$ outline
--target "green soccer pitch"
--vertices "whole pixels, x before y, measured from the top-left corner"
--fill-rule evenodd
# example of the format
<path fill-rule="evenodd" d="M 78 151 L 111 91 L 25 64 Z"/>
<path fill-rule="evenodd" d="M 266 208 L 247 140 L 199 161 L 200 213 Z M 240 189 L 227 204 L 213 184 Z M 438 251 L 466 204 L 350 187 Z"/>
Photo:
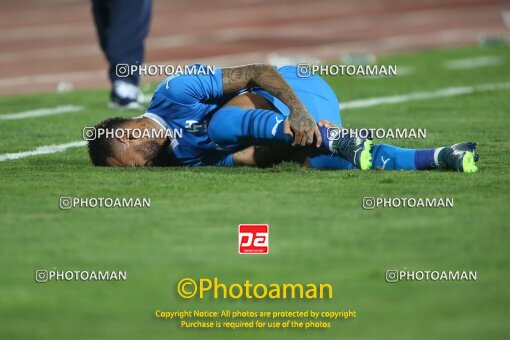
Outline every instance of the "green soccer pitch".
<path fill-rule="evenodd" d="M 0 161 L 0 266 L 0 339 L 75 339 L 232 338 L 411 339 L 509 339 L 508 312 L 510 303 L 509 202 L 510 52 L 509 47 L 479 47 L 396 55 L 378 60 L 379 64 L 395 64 L 406 73 L 396 78 L 327 77 L 342 103 L 403 94 L 396 103 L 376 103 L 342 109 L 342 119 L 346 127 L 427 128 L 427 139 L 387 141 L 400 146 L 426 148 L 466 141 L 478 141 L 479 173 L 467 174 L 445 171 L 411 172 L 368 171 L 317 171 L 286 163 L 270 169 L 232 168 L 95 168 L 90 164 L 85 147 L 71 148 L 63 152 Z M 0 120 L 0 155 L 33 150 L 40 146 L 80 141 L 83 127 L 120 113 L 106 108 L 106 90 L 0 97 L 0 115 L 73 104 L 85 108 L 79 112 L 33 118 Z M 188 309 L 273 311 L 288 310 L 357 310 L 357 318 L 333 321 L 329 329 L 302 330 L 294 329 L 181 329 L 177 320 L 161 320 L 153 315 L 157 309 L 172 311 Z M 334 286 L 334 299 L 313 300 L 183 299 L 176 294 L 176 283 L 183 278 L 217 277 L 223 282 L 328 282 Z M 124 282 L 58 281 L 36 283 L 33 276 L 36 269 L 61 270 L 126 270 L 128 279 Z M 60 196 L 83 197 L 150 197 L 150 209 L 89 208 L 59 209 Z M 369 211 L 361 209 L 362 197 L 453 197 L 454 208 L 381 208 Z M 419 281 L 386 283 L 385 270 L 477 270 L 477 281 Z M 270 225 L 270 254 L 245 256 L 237 253 L 238 223 L 266 223 Z M 473 67 L 445 68 L 447 61 L 472 58 L 493 61 Z M 425 96 L 406 96 L 416 92 L 425 92 Z"/>

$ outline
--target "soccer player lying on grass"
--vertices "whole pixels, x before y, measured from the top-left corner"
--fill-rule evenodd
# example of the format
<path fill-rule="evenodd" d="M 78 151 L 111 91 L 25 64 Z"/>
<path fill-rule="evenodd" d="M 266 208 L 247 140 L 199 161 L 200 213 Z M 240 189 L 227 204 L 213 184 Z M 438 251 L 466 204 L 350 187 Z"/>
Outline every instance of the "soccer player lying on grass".
<path fill-rule="evenodd" d="M 441 168 L 465 172 L 477 171 L 476 162 L 479 156 L 475 153 L 476 143 L 468 142 L 432 149 L 406 149 L 385 144 L 373 145 L 371 140 L 348 134 L 335 141 L 328 140 L 327 126 L 342 126 L 337 96 L 320 76 L 298 77 L 296 66 L 288 66 L 277 69 L 268 65 L 256 64 L 237 67 L 218 69 L 212 74 L 170 76 L 157 87 L 146 113 L 141 117 L 129 119 L 117 117 L 106 120 L 95 126 L 96 130 L 110 131 L 120 129 L 128 132 L 119 136 L 105 134 L 88 142 L 88 149 L 93 164 L 100 166 L 197 166 L 208 165 L 231 166 L 243 165 L 254 166 L 266 166 L 285 160 L 295 160 L 316 169 L 352 169 L 421 170 Z M 159 134 L 145 135 L 139 138 L 129 133 L 135 129 L 155 131 L 182 131 L 182 136 L 171 138 Z"/>

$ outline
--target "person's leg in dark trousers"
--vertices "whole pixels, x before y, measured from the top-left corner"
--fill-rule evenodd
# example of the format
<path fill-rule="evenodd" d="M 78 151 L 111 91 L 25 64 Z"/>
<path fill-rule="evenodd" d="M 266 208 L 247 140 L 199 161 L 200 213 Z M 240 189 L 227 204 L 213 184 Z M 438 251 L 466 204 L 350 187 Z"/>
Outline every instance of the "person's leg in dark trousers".
<path fill-rule="evenodd" d="M 144 54 L 144 41 L 148 34 L 151 20 L 152 0 L 92 0 L 92 5 L 94 18 L 98 34 L 100 45 L 109 63 L 109 77 L 113 85 L 112 96 L 112 101 L 122 106 L 134 100 L 134 95 L 138 96 L 137 88 L 139 81 L 139 74 L 126 73 L 122 65 L 139 65 L 143 64 Z"/>
<path fill-rule="evenodd" d="M 107 35 L 109 23 L 110 3 L 112 1 L 104 0 L 92 0 L 92 8 L 94 20 L 101 48 L 108 60 L 108 57 L 106 52 L 107 48 Z"/>

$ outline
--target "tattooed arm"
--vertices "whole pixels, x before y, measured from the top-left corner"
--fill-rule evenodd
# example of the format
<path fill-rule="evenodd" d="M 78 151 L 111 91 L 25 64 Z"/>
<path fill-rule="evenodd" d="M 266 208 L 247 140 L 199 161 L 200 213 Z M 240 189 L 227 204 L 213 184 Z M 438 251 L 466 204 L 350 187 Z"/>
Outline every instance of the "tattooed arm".
<path fill-rule="evenodd" d="M 317 125 L 313 119 L 292 89 L 276 69 L 269 65 L 259 64 L 253 64 L 242 66 L 222 69 L 223 93 L 232 93 L 247 88 L 256 84 L 282 101 L 290 110 L 290 114 L 288 118 L 285 122 L 285 133 L 294 137 L 293 146 L 298 145 L 304 146 L 313 144 L 314 134 L 316 138 L 316 146 L 320 147 L 322 140 Z"/>

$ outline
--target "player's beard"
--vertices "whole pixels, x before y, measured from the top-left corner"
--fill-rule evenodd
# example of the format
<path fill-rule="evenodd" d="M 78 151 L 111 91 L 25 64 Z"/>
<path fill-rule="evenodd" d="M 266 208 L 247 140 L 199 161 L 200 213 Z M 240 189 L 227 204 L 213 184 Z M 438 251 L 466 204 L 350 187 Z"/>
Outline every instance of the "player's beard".
<path fill-rule="evenodd" d="M 162 146 L 152 141 L 151 145 L 147 147 L 150 148 L 149 152 L 153 152 L 153 156 L 151 159 L 151 166 L 167 166 L 172 165 L 171 161 L 172 159 L 171 155 L 170 140 L 166 139 Z"/>
<path fill-rule="evenodd" d="M 146 143 L 142 145 L 139 146 L 137 151 L 141 152 L 145 155 L 145 159 L 150 161 L 150 165 L 154 165 L 156 159 L 158 159 L 158 158 L 165 148 L 165 147 L 167 145 L 167 141 L 162 145 L 158 144 L 155 140 L 151 140 Z"/>

